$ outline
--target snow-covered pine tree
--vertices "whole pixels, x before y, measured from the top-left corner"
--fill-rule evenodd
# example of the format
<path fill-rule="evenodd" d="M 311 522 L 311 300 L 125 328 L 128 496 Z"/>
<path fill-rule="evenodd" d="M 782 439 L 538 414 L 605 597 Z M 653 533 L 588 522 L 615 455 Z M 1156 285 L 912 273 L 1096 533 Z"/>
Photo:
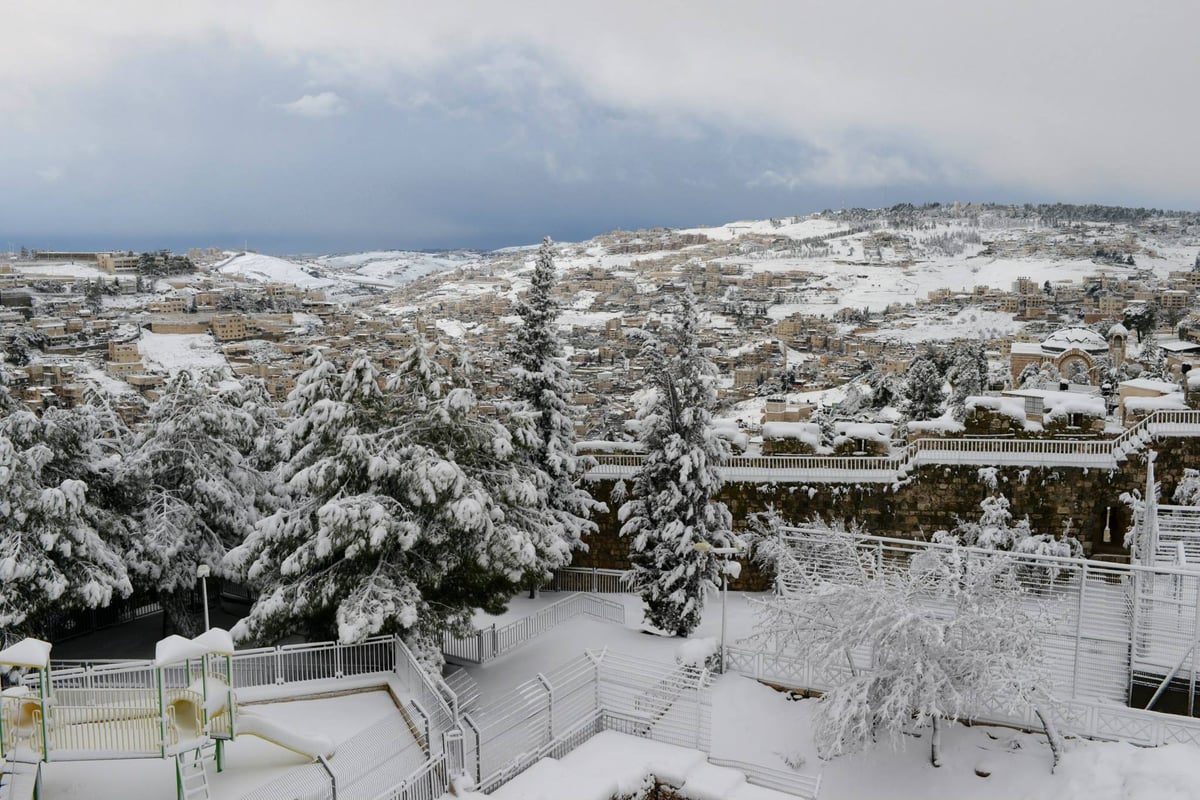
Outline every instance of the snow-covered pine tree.
<path fill-rule="evenodd" d="M 1174 503 L 1189 506 L 1200 506 L 1200 470 L 1185 468 L 1172 496 Z"/>
<path fill-rule="evenodd" d="M 107 606 L 115 596 L 126 596 L 133 591 L 119 549 L 109 537 L 119 538 L 125 526 L 119 510 L 104 493 L 112 484 L 111 471 L 121 444 L 105 440 L 100 413 L 51 409 L 41 418 L 15 404 L 7 404 L 7 412 L 0 420 L 0 586 L 0 629 L 16 629 L 37 635 L 52 617 L 74 609 Z M 105 451 L 111 443 L 115 453 Z"/>
<path fill-rule="evenodd" d="M 196 582 L 196 568 L 203 563 L 217 570 L 227 550 L 240 544 L 263 515 L 274 510 L 280 496 L 274 471 L 264 467 L 277 432 L 274 415 L 257 399 L 255 388 L 221 388 L 234 378 L 226 371 L 182 371 L 168 381 L 160 398 L 151 406 L 146 426 L 137 436 L 125 469 L 142 493 L 138 519 L 141 535 L 133 539 L 128 556 L 130 567 L 140 578 L 141 583 L 156 592 L 170 622 L 182 633 L 194 634 L 199 626 L 188 608 L 188 597 Z"/>
<path fill-rule="evenodd" d="M 960 346 L 954 354 L 947 376 L 952 388 L 950 403 L 955 419 L 962 420 L 966 416 L 965 402 L 967 397 L 982 394 L 988 383 L 987 361 L 982 345 L 975 342 L 969 342 Z"/>
<path fill-rule="evenodd" d="M 1009 501 L 1003 494 L 994 494 L 980 502 L 981 515 L 978 521 L 961 521 L 950 531 L 936 531 L 932 537 L 935 542 L 992 550 L 1006 551 L 1034 556 L 1051 556 L 1057 558 L 1082 558 L 1083 544 L 1075 537 L 1070 535 L 1069 524 L 1060 536 L 1034 533 L 1027 517 L 1014 523 Z M 1021 561 L 1019 572 L 1023 578 L 1042 583 L 1056 578 L 1061 570 L 1056 562 Z"/>
<path fill-rule="evenodd" d="M 932 360 L 924 356 L 914 359 L 909 369 L 907 379 L 903 389 L 905 412 L 911 420 L 927 420 L 937 418 L 942 412 L 942 405 L 945 395 L 943 387 L 943 377 Z"/>
<path fill-rule="evenodd" d="M 716 468 L 729 456 L 729 445 L 711 431 L 711 416 L 716 403 L 716 369 L 699 346 L 699 316 L 690 292 L 684 294 L 672 324 L 661 337 L 648 336 L 642 350 L 649 384 L 638 410 L 639 437 L 647 452 L 632 484 L 632 498 L 620 507 L 621 535 L 631 538 L 632 578 L 646 605 L 646 620 L 657 629 L 679 636 L 689 635 L 700 622 L 706 591 L 718 583 L 722 563 L 710 553 L 695 549 L 698 543 L 724 548 L 733 542 L 730 513 L 723 503 L 714 500 L 722 483 Z"/>
<path fill-rule="evenodd" d="M 289 460 L 281 468 L 292 496 L 291 504 L 259 522 L 251 537 L 227 556 L 226 566 L 261 591 L 260 600 L 233 633 L 240 638 L 272 641 L 297 631 L 352 642 L 380 633 L 401 633 L 426 660 L 439 660 L 442 633 L 466 630 L 474 609 L 501 610 L 524 575 L 540 562 L 550 568 L 565 565 L 571 552 L 554 516 L 547 511 L 525 461 L 516 457 L 511 429 L 530 422 L 484 416 L 472 391 L 470 367 L 418 340 L 381 389 L 381 376 L 369 358 L 360 354 L 340 378 L 333 365 L 314 354 L 285 407 L 291 417 L 285 436 Z"/>
<path fill-rule="evenodd" d="M 564 541 L 573 548 L 584 546 L 581 537 L 597 530 L 590 518 L 593 513 L 605 510 L 604 504 L 596 501 L 579 484 L 580 478 L 593 462 L 590 458 L 578 456 L 575 449 L 575 421 L 572 411 L 577 382 L 571 377 L 555 324 L 560 310 L 552 292 L 556 282 L 552 243 L 548 236 L 539 247 L 528 293 L 517 300 L 516 311 L 522 322 L 516 329 L 509 345 L 511 392 L 518 405 L 516 411 L 530 414 L 533 424 L 527 430 L 529 435 L 518 441 L 520 454 L 528 459 L 541 496 L 539 500 L 559 523 Z M 540 560 L 526 577 L 532 595 L 549 574 Z"/>

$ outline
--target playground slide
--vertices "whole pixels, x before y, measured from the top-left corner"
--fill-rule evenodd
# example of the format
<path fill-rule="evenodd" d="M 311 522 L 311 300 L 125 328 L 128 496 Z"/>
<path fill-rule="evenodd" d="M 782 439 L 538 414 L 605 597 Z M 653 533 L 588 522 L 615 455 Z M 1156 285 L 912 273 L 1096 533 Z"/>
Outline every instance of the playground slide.
<path fill-rule="evenodd" d="M 329 737 L 298 732 L 266 718 L 244 711 L 239 710 L 237 717 L 237 735 L 252 735 L 310 758 L 321 756 L 331 757 L 337 748 Z"/>

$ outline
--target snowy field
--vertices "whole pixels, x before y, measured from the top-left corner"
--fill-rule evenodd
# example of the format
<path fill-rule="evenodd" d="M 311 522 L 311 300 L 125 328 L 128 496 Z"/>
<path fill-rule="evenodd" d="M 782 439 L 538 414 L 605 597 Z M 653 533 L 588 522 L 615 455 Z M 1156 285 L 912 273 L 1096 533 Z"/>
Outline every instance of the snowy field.
<path fill-rule="evenodd" d="M 219 368 L 228 364 L 224 355 L 218 348 L 215 340 L 208 334 L 157 334 L 144 331 L 138 341 L 138 348 L 144 364 L 149 368 L 162 370 L 172 375 L 184 369 Z"/>
<path fill-rule="evenodd" d="M 713 688 L 711 757 L 731 759 L 821 778 L 821 800 L 968 798 L 983 800 L 1170 800 L 1196 797 L 1200 779 L 1200 748 L 1178 744 L 1150 750 L 1123 744 L 1072 740 L 1056 774 L 1050 774 L 1051 756 L 1043 736 L 989 726 L 951 726 L 943 736 L 943 767 L 934 769 L 928 762 L 928 730 L 906 739 L 901 751 L 882 744 L 871 751 L 824 762 L 815 754 L 811 717 L 817 700 L 798 700 L 739 675 L 720 676 Z M 727 786 L 729 773 L 710 767 L 701 753 L 609 732 L 595 738 L 557 762 L 542 762 L 492 795 L 503 800 L 607 800 L 618 790 L 635 790 L 647 772 L 658 771 L 665 778 L 686 777 L 685 795 L 696 800 L 740 800 L 781 795 Z M 586 649 L 620 652 L 673 664 L 682 641 L 641 632 L 641 601 L 632 595 L 604 595 L 626 606 L 625 626 L 578 617 L 485 666 L 468 668 L 489 703 L 500 699 L 518 685 L 575 658 Z M 156 800 L 174 796 L 174 762 L 151 760 L 50 763 L 45 769 L 46 800 L 89 798 L 96 800 Z M 299 734 L 323 735 L 341 743 L 397 711 L 385 691 L 371 691 L 313 700 L 256 704 L 249 709 Z M 244 735 L 228 747 L 226 771 L 212 778 L 213 799 L 233 800 L 306 762 L 306 758 L 258 738 Z M 732 592 L 728 600 L 728 635 L 731 642 L 752 633 L 758 595 Z M 517 596 L 503 616 L 476 615 L 477 626 L 502 626 L 567 596 L 549 591 L 535 600 Z M 721 601 L 712 598 L 694 638 L 720 636 Z M 347 685 L 330 682 L 331 690 Z"/>
<path fill-rule="evenodd" d="M 320 257 L 317 262 L 343 280 L 365 280 L 380 286 L 401 286 L 422 277 L 459 268 L 478 260 L 477 256 L 460 253 L 426 253 L 406 251 L 372 251 L 358 254 Z"/>
<path fill-rule="evenodd" d="M 246 253 L 230 258 L 219 270 L 222 275 L 237 277 L 256 283 L 287 283 L 302 289 L 320 289 L 335 285 L 335 281 L 311 275 L 302 265 L 281 258 L 255 253 Z"/>
<path fill-rule="evenodd" d="M 1124 744 L 1070 740 L 1067 754 L 1055 774 L 1050 774 L 1051 758 L 1044 736 L 989 726 L 952 726 L 943 737 L 943 767 L 934 769 L 928 762 L 928 731 L 909 739 L 902 751 L 894 751 L 884 743 L 871 751 L 823 762 L 816 755 L 810 719 L 817 700 L 796 700 L 747 678 L 731 674 L 719 678 L 713 690 L 712 755 L 822 777 L 821 800 L 973 798 L 980 800 L 1148 800 L 1196 798 L 1200 784 L 1200 747 L 1173 745 L 1151 750 Z M 640 601 L 631 595 L 604 595 L 626 605 L 626 627 L 581 618 L 562 625 L 532 643 L 482 667 L 469 667 L 487 702 L 588 649 L 608 649 L 672 663 L 681 641 L 640 632 Z M 601 740 L 564 758 L 568 776 L 595 776 L 596 786 L 574 778 L 564 784 L 562 771 L 548 769 L 493 795 L 510 800 L 607 800 L 616 788 L 636 787 L 645 769 L 646 756 L 626 756 L 623 765 L 613 761 L 630 746 Z M 728 604 L 728 635 L 731 642 L 753 632 L 754 601 L 765 596 L 730 592 Z M 495 618 L 498 627 L 564 596 L 548 592 L 538 600 L 516 599 L 506 615 Z M 695 638 L 720 636 L 720 600 L 710 600 Z M 492 618 L 480 614 L 476 624 L 491 624 Z M 698 789 L 696 797 L 724 798 L 721 794 L 710 795 Z M 975 774 L 977 770 L 991 773 L 986 779 Z M 633 748 L 640 753 L 649 747 L 640 744 Z"/>

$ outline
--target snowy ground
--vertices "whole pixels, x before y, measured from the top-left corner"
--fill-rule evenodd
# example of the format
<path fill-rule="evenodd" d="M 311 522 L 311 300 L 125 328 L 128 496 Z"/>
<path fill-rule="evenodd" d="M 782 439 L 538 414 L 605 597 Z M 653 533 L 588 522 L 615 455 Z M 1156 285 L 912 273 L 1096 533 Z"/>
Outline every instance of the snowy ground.
<path fill-rule="evenodd" d="M 237 276 L 256 283 L 288 283 L 303 289 L 317 289 L 333 286 L 335 281 L 314 276 L 307 271 L 302 265 L 283 259 L 255 253 L 245 253 L 230 259 L 219 270 L 222 275 Z"/>
<path fill-rule="evenodd" d="M 144 364 L 149 368 L 160 369 L 173 375 L 183 369 L 216 368 L 226 366 L 228 362 L 210 334 L 157 334 L 150 332 L 144 332 L 138 342 L 138 348 Z"/>
<path fill-rule="evenodd" d="M 747 678 L 728 674 L 714 684 L 712 755 L 822 777 L 821 800 L 966 798 L 1052 800 L 1150 800 L 1197 797 L 1200 784 L 1200 747 L 1177 745 L 1148 750 L 1119 743 L 1071 741 L 1066 757 L 1054 775 L 1050 774 L 1051 756 L 1043 736 L 988 726 L 953 726 L 943 738 L 943 767 L 934 769 L 928 762 L 928 733 L 907 740 L 899 752 L 884 744 L 868 752 L 824 762 L 817 757 L 811 734 L 811 714 L 817 700 L 796 700 Z M 483 667 L 470 668 L 487 701 L 588 649 L 611 649 L 671 663 L 681 642 L 640 632 L 640 601 L 631 595 L 605 595 L 627 605 L 626 627 L 581 618 L 560 626 L 534 642 Z M 585 752 L 569 762 L 571 775 L 597 774 L 624 786 L 636 785 L 645 764 L 633 758 L 623 768 L 612 760 L 619 747 L 601 746 Z M 729 593 L 727 630 L 730 642 L 753 632 L 755 594 Z M 498 627 L 564 595 L 547 592 L 538 602 L 520 597 L 497 622 Z M 695 637 L 720 636 L 721 603 L 711 599 Z M 545 797 L 594 797 L 573 783 L 571 793 L 564 793 L 560 775 L 548 769 Z M 527 797 L 533 797 L 537 781 L 524 784 Z M 991 773 L 987 779 L 976 775 L 976 768 Z M 490 624 L 491 619 L 481 615 L 476 622 Z M 505 799 L 523 796 L 500 793 Z"/>
<path fill-rule="evenodd" d="M 1002 728 L 952 726 L 943 738 L 943 767 L 935 769 L 928 762 L 928 734 L 906 738 L 902 751 L 882 744 L 872 751 L 825 762 L 817 758 L 811 734 L 811 716 L 817 700 L 799 700 L 732 673 L 717 680 L 714 689 L 712 715 L 712 755 L 822 777 L 821 800 L 967 798 L 983 800 L 1167 800 L 1196 797 L 1200 779 L 1200 748 L 1178 744 L 1149 751 L 1124 744 L 1073 741 L 1057 774 L 1050 775 L 1050 754 L 1043 737 Z M 614 787 L 635 788 L 651 764 L 690 766 L 688 796 L 708 800 L 734 800 L 755 795 L 719 791 L 721 777 L 702 768 L 700 755 L 611 734 L 592 741 L 558 763 L 542 765 L 495 795 L 501 798 L 607 800 Z M 565 623 L 530 644 L 483 667 L 470 667 L 486 702 L 498 699 L 517 685 L 578 656 L 584 649 L 609 649 L 672 663 L 682 641 L 642 633 L 640 599 L 629 595 L 605 595 L 627 606 L 626 626 L 581 618 Z M 97 800 L 154 800 L 174 796 L 174 763 L 151 759 L 135 761 L 51 763 L 45 770 L 47 800 L 86 798 Z M 269 717 L 296 733 L 323 734 L 340 743 L 396 710 L 384 692 L 370 692 L 325 699 L 255 705 L 252 712 Z M 228 750 L 228 770 L 213 779 L 213 799 L 235 799 L 307 760 L 255 737 L 240 737 Z M 753 627 L 755 594 L 729 594 L 727 622 L 730 642 L 749 634 Z M 536 600 L 516 597 L 504 616 L 477 615 L 477 625 L 505 624 L 567 596 L 549 591 Z M 711 599 L 696 637 L 720 636 L 721 602 Z"/>
<path fill-rule="evenodd" d="M 44 797 L 49 800 L 161 800 L 175 796 L 175 769 L 173 760 L 140 759 L 109 761 L 52 762 L 44 767 Z M 337 697 L 294 702 L 258 704 L 247 707 L 255 714 L 286 726 L 295 733 L 326 736 L 340 744 L 390 714 L 398 714 L 388 694 L 381 690 Z M 296 767 L 309 763 L 310 759 L 255 736 L 241 736 L 226 748 L 226 770 L 210 775 L 210 786 L 213 800 L 234 800 Z"/>

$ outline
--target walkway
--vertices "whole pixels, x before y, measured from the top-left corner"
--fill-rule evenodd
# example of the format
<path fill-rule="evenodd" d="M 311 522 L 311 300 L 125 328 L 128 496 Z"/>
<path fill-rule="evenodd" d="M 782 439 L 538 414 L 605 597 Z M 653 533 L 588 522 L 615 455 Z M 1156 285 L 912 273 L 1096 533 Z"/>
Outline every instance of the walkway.
<path fill-rule="evenodd" d="M 1200 437 L 1200 410 L 1156 411 L 1114 439 L 1010 439 L 955 437 L 919 439 L 889 456 L 875 457 L 809 455 L 791 456 L 732 456 L 720 468 L 722 478 L 729 482 L 811 483 L 891 483 L 906 479 L 915 468 L 928 465 L 1018 466 L 1115 469 L 1133 453 L 1142 451 L 1155 437 L 1188 438 Z M 585 475 L 590 480 L 631 478 L 641 465 L 641 455 L 593 455 L 597 465 Z"/>

